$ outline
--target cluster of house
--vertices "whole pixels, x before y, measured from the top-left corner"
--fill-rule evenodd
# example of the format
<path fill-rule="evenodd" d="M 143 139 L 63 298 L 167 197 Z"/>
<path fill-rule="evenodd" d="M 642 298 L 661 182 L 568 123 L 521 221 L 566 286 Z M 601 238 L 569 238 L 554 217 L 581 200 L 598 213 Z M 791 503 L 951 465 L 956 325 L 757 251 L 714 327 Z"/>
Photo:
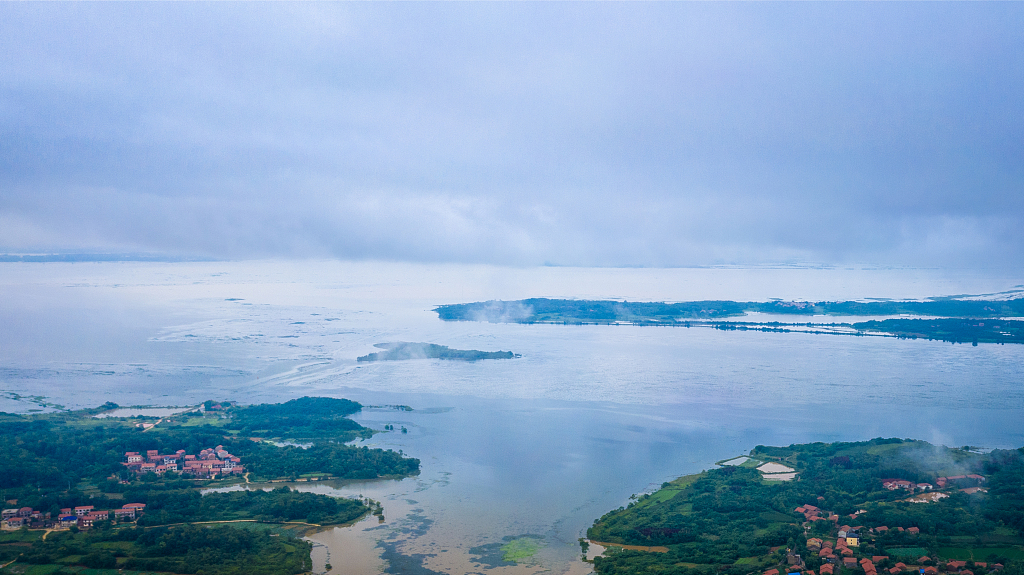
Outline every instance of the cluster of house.
<path fill-rule="evenodd" d="M 948 483 L 960 483 L 969 482 L 975 485 L 985 482 L 987 480 L 984 476 L 976 474 L 968 474 L 966 475 L 960 475 L 945 477 L 939 477 L 936 481 L 940 488 L 944 488 Z"/>
<path fill-rule="evenodd" d="M 50 512 L 42 513 L 29 507 L 2 509 L 2 519 L 0 519 L 0 527 L 5 530 L 11 530 L 18 529 L 25 526 L 37 526 L 41 527 L 48 522 L 52 524 L 50 517 Z"/>
<path fill-rule="evenodd" d="M 130 470 L 137 474 L 152 472 L 158 475 L 171 471 L 186 473 L 198 478 L 212 478 L 218 476 L 230 474 L 243 474 L 245 470 L 238 457 L 234 456 L 224 449 L 221 444 L 213 448 L 202 449 L 198 455 L 186 454 L 185 450 L 179 450 L 173 454 L 160 454 L 158 450 L 148 450 L 145 455 L 138 452 L 126 452 L 124 465 Z"/>
<path fill-rule="evenodd" d="M 928 491 L 935 487 L 929 483 L 915 483 L 907 480 L 897 479 L 883 479 L 882 481 L 885 488 L 889 490 L 904 489 L 910 491 L 920 490 L 921 491 Z M 944 486 L 944 484 L 940 483 L 940 488 Z"/>
<path fill-rule="evenodd" d="M 835 543 L 826 539 L 812 538 L 807 540 L 807 549 L 811 552 L 817 552 L 824 561 L 819 570 L 819 575 L 836 575 L 838 567 L 854 570 L 859 569 L 866 575 L 879 575 L 878 564 L 889 561 L 889 556 L 878 556 L 855 558 L 851 546 L 858 546 L 860 537 L 856 528 L 842 525 Z M 905 572 L 915 572 L 925 575 L 939 575 L 940 571 L 962 575 L 974 575 L 973 571 L 969 570 L 965 561 L 948 561 L 938 567 L 930 557 L 924 556 L 916 560 L 913 566 L 899 561 L 891 567 L 883 570 L 882 575 L 898 575 Z M 815 571 L 806 571 L 804 562 L 799 555 L 790 550 L 787 555 L 788 575 L 815 575 Z M 1003 564 L 995 563 L 975 562 L 973 567 L 983 573 L 997 571 L 1003 568 Z M 780 575 L 778 568 L 764 571 L 763 575 Z M 912 527 L 907 532 L 917 533 L 919 529 Z M 888 530 L 884 527 L 874 529 L 875 532 Z"/>
<path fill-rule="evenodd" d="M 937 478 L 936 482 L 938 490 L 948 487 L 961 487 L 959 490 L 970 494 L 985 490 L 980 485 L 987 480 L 984 476 L 976 474 L 969 474 Z M 936 488 L 930 483 L 916 483 L 901 479 L 882 479 L 883 486 L 890 490 L 904 489 L 912 492 L 917 491 L 930 491 Z M 934 501 L 947 496 L 938 494 L 919 495 L 917 499 L 910 500 L 921 502 Z"/>
<path fill-rule="evenodd" d="M 853 558 L 855 552 L 850 548 L 860 546 L 860 533 L 855 529 L 845 525 L 841 527 L 835 543 L 827 539 L 812 538 L 807 540 L 807 547 L 809 551 L 816 553 L 827 564 L 832 564 L 847 558 Z"/>
<path fill-rule="evenodd" d="M 83 529 L 91 528 L 96 521 L 115 519 L 119 522 L 133 521 L 145 510 L 146 504 L 140 503 L 129 503 L 119 509 L 109 510 L 95 510 L 93 506 L 80 506 L 72 508 L 62 508 L 58 517 L 54 519 L 49 512 L 43 513 L 28 507 L 17 509 L 6 509 L 2 511 L 2 521 L 0 525 L 4 530 L 14 530 L 26 527 L 33 529 L 68 529 L 73 526 Z"/>
<path fill-rule="evenodd" d="M 822 511 L 818 506 L 808 504 L 797 507 L 794 511 L 803 515 L 808 522 L 827 520 L 835 522 L 837 529 L 835 541 L 825 538 L 811 538 L 806 541 L 807 551 L 817 553 L 822 562 L 818 573 L 808 571 L 800 555 L 789 549 L 787 556 L 788 575 L 838 575 L 840 568 L 863 571 L 863 575 L 897 575 L 906 572 L 913 572 L 923 575 L 939 575 L 940 570 L 961 575 L 976 575 L 967 569 L 965 561 L 948 561 L 936 567 L 936 562 L 928 557 L 920 557 L 913 566 L 898 561 L 892 567 L 884 568 L 880 574 L 878 564 L 884 561 L 888 566 L 889 556 L 877 556 L 857 558 L 854 549 L 861 545 L 861 532 L 864 526 L 839 525 L 839 516 Z M 888 489 L 931 490 L 931 484 L 918 484 L 902 480 L 885 480 L 884 484 Z M 973 567 L 981 573 L 999 571 L 1004 565 L 975 562 Z M 984 481 L 982 476 L 972 475 L 941 479 L 936 482 L 943 486 L 953 481 L 963 480 Z M 918 527 L 896 527 L 892 530 L 914 534 L 921 533 Z M 880 534 L 888 532 L 890 528 L 886 526 L 879 526 L 867 530 L 873 533 Z M 780 575 L 778 568 L 765 571 L 762 575 Z M 862 510 L 849 515 L 852 520 L 866 511 Z M 819 497 L 819 502 L 825 498 Z"/>
<path fill-rule="evenodd" d="M 810 504 L 795 508 L 795 512 L 803 514 L 807 521 L 829 520 L 834 522 L 838 522 L 839 516 L 834 514 L 830 514 L 822 518 L 820 508 Z"/>

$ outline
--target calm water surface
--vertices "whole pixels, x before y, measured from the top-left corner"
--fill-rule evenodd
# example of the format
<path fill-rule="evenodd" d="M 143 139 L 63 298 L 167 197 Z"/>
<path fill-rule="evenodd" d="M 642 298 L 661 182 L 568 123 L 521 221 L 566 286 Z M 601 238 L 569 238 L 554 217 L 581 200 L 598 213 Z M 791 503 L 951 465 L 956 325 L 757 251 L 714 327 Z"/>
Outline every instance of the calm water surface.
<path fill-rule="evenodd" d="M 113 401 L 123 405 L 190 405 L 206 399 L 264 402 L 315 394 L 351 398 L 369 406 L 410 405 L 414 412 L 369 407 L 355 418 L 368 427 L 405 426 L 409 433 L 379 433 L 364 444 L 398 450 L 422 460 L 422 474 L 405 480 L 347 484 L 299 484 L 298 488 L 383 501 L 386 518 L 314 535 L 318 568 L 330 561 L 334 573 L 587 573 L 576 541 L 595 518 L 662 482 L 764 444 L 863 439 L 880 436 L 914 437 L 947 445 L 1024 446 L 1024 346 L 961 346 L 925 341 L 624 326 L 536 326 L 440 322 L 430 308 L 441 303 L 533 297 L 625 298 L 630 300 L 919 298 L 937 295 L 994 293 L 1019 286 L 1021 278 L 924 270 L 858 269 L 701 269 L 645 270 L 543 268 L 539 269 L 320 262 L 187 263 L 0 264 L 0 411 L 46 410 L 51 403 L 77 408 Z M 423 360 L 365 365 L 354 360 L 386 341 L 425 341 L 464 349 L 511 350 L 521 359 L 464 363 Z M 541 546 L 535 557 L 517 565 L 502 563 L 498 547 L 508 539 L 528 536 Z"/>

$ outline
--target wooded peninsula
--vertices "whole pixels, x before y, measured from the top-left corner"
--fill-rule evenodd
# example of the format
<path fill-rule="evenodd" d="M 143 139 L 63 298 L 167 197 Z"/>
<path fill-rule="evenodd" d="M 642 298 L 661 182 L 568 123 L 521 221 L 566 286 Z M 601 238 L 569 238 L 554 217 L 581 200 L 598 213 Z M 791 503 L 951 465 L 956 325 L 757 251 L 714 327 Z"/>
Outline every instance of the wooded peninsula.
<path fill-rule="evenodd" d="M 631 503 L 598 519 L 581 542 L 586 548 L 590 541 L 609 547 L 593 561 L 598 574 L 733 575 L 795 573 L 806 575 L 897 575 L 910 573 L 976 575 L 993 572 L 1020 575 L 1024 570 L 1024 449 L 981 452 L 968 446 L 949 448 L 913 440 L 877 439 L 858 443 L 818 443 L 780 447 L 758 446 L 747 455 L 720 462 L 716 468 L 667 482 L 657 492 L 631 498 Z"/>
<path fill-rule="evenodd" d="M 668 303 L 534 298 L 514 301 L 491 301 L 439 306 L 434 310 L 443 321 L 483 321 L 495 323 L 550 323 L 570 325 L 600 325 L 623 324 L 644 326 L 707 327 L 724 330 L 782 332 L 893 337 L 903 339 L 931 339 L 956 343 L 1024 343 L 1024 321 L 1003 318 L 1024 316 L 1024 298 L 995 301 L 985 300 L 938 298 L 926 301 L 763 302 L 703 301 Z M 883 316 L 908 315 L 925 316 L 916 318 L 894 318 L 850 323 L 800 322 L 765 322 L 726 320 L 748 313 L 758 313 L 793 316 Z"/>
<path fill-rule="evenodd" d="M 0 488 L 5 505 L 0 542 L 1 573 L 24 573 L 33 566 L 52 565 L 51 574 L 82 566 L 97 569 L 171 572 L 176 573 L 290 575 L 310 571 L 310 545 L 297 537 L 311 529 L 352 522 L 369 513 L 381 513 L 377 503 L 295 491 L 285 486 L 271 490 L 201 491 L 258 480 L 364 479 L 418 475 L 420 461 L 393 451 L 346 445 L 350 441 L 371 436 L 372 431 L 347 418 L 361 409 L 361 404 L 343 399 L 305 397 L 278 404 L 240 406 L 230 402 L 207 402 L 199 409 L 164 417 L 99 417 L 119 407 L 111 402 L 94 409 L 27 415 L 0 413 Z"/>

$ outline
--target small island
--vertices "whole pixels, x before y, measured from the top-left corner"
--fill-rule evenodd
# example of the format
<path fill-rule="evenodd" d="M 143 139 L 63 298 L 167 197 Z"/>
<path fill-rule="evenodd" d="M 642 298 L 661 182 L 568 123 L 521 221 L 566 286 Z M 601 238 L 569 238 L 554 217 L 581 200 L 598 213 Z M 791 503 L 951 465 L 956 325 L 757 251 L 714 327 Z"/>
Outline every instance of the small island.
<path fill-rule="evenodd" d="M 681 575 L 752 574 L 882 575 L 955 573 L 959 575 L 980 575 L 984 573 L 1021 574 L 1024 564 L 1024 449 L 984 451 L 970 447 L 948 448 L 921 441 L 879 438 L 867 442 L 793 445 L 786 447 L 758 446 L 747 455 L 720 462 L 715 468 L 664 483 L 657 492 L 630 498 L 632 502 L 598 519 L 581 542 L 585 553 L 590 544 L 606 546 L 605 554 L 593 560 L 598 574 L 667 573 Z"/>
<path fill-rule="evenodd" d="M 502 351 L 490 352 L 475 350 L 464 350 L 454 349 L 441 345 L 426 343 L 394 342 L 390 343 L 378 343 L 373 346 L 385 350 L 358 357 L 357 362 L 396 361 L 419 359 L 436 359 L 462 361 L 474 361 L 492 359 L 512 359 L 520 356 L 510 351 Z"/>
<path fill-rule="evenodd" d="M 725 330 L 889 337 L 904 339 L 927 339 L 959 343 L 1024 343 L 1024 321 L 1003 318 L 1024 316 L 1024 298 L 993 301 L 973 299 L 935 298 L 926 301 L 814 302 L 789 301 L 743 302 L 714 300 L 670 303 L 532 298 L 514 301 L 495 301 L 442 305 L 434 309 L 442 321 L 484 321 L 494 323 L 506 323 L 582 325 L 613 325 L 701 327 Z M 923 316 L 915 318 L 902 317 L 853 323 L 823 322 L 758 322 L 730 320 L 748 313 L 758 313 L 791 316 L 835 315 L 842 316 L 891 316 L 910 315 Z"/>
<path fill-rule="evenodd" d="M 27 415 L 0 413 L 0 485 L 5 501 L 0 528 L 0 573 L 25 573 L 30 569 L 51 574 L 74 568 L 108 569 L 218 575 L 292 575 L 310 571 L 310 544 L 299 538 L 311 530 L 350 523 L 366 515 L 383 513 L 379 503 L 296 491 L 284 485 L 271 490 L 205 491 L 256 481 L 272 482 L 403 477 L 419 473 L 419 460 L 391 451 L 346 444 L 374 433 L 348 418 L 363 406 L 345 399 L 305 397 L 278 404 L 241 406 L 233 402 L 208 401 L 198 408 L 167 416 L 104 417 L 120 407 L 110 402 L 94 409 Z"/>

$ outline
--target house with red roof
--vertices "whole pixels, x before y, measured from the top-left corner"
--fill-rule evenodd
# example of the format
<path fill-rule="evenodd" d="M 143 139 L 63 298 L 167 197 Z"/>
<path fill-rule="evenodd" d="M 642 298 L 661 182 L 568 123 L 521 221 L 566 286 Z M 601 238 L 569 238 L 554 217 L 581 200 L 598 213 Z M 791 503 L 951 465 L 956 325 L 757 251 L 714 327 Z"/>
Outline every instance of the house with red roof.
<path fill-rule="evenodd" d="M 24 517 L 16 516 L 12 516 L 5 519 L 0 522 L 0 526 L 5 530 L 14 530 L 19 529 L 24 526 L 28 524 L 28 519 Z"/>
<path fill-rule="evenodd" d="M 113 510 L 113 514 L 118 521 L 128 521 L 136 519 L 136 509 L 132 508 L 125 509 L 123 508 Z"/>

